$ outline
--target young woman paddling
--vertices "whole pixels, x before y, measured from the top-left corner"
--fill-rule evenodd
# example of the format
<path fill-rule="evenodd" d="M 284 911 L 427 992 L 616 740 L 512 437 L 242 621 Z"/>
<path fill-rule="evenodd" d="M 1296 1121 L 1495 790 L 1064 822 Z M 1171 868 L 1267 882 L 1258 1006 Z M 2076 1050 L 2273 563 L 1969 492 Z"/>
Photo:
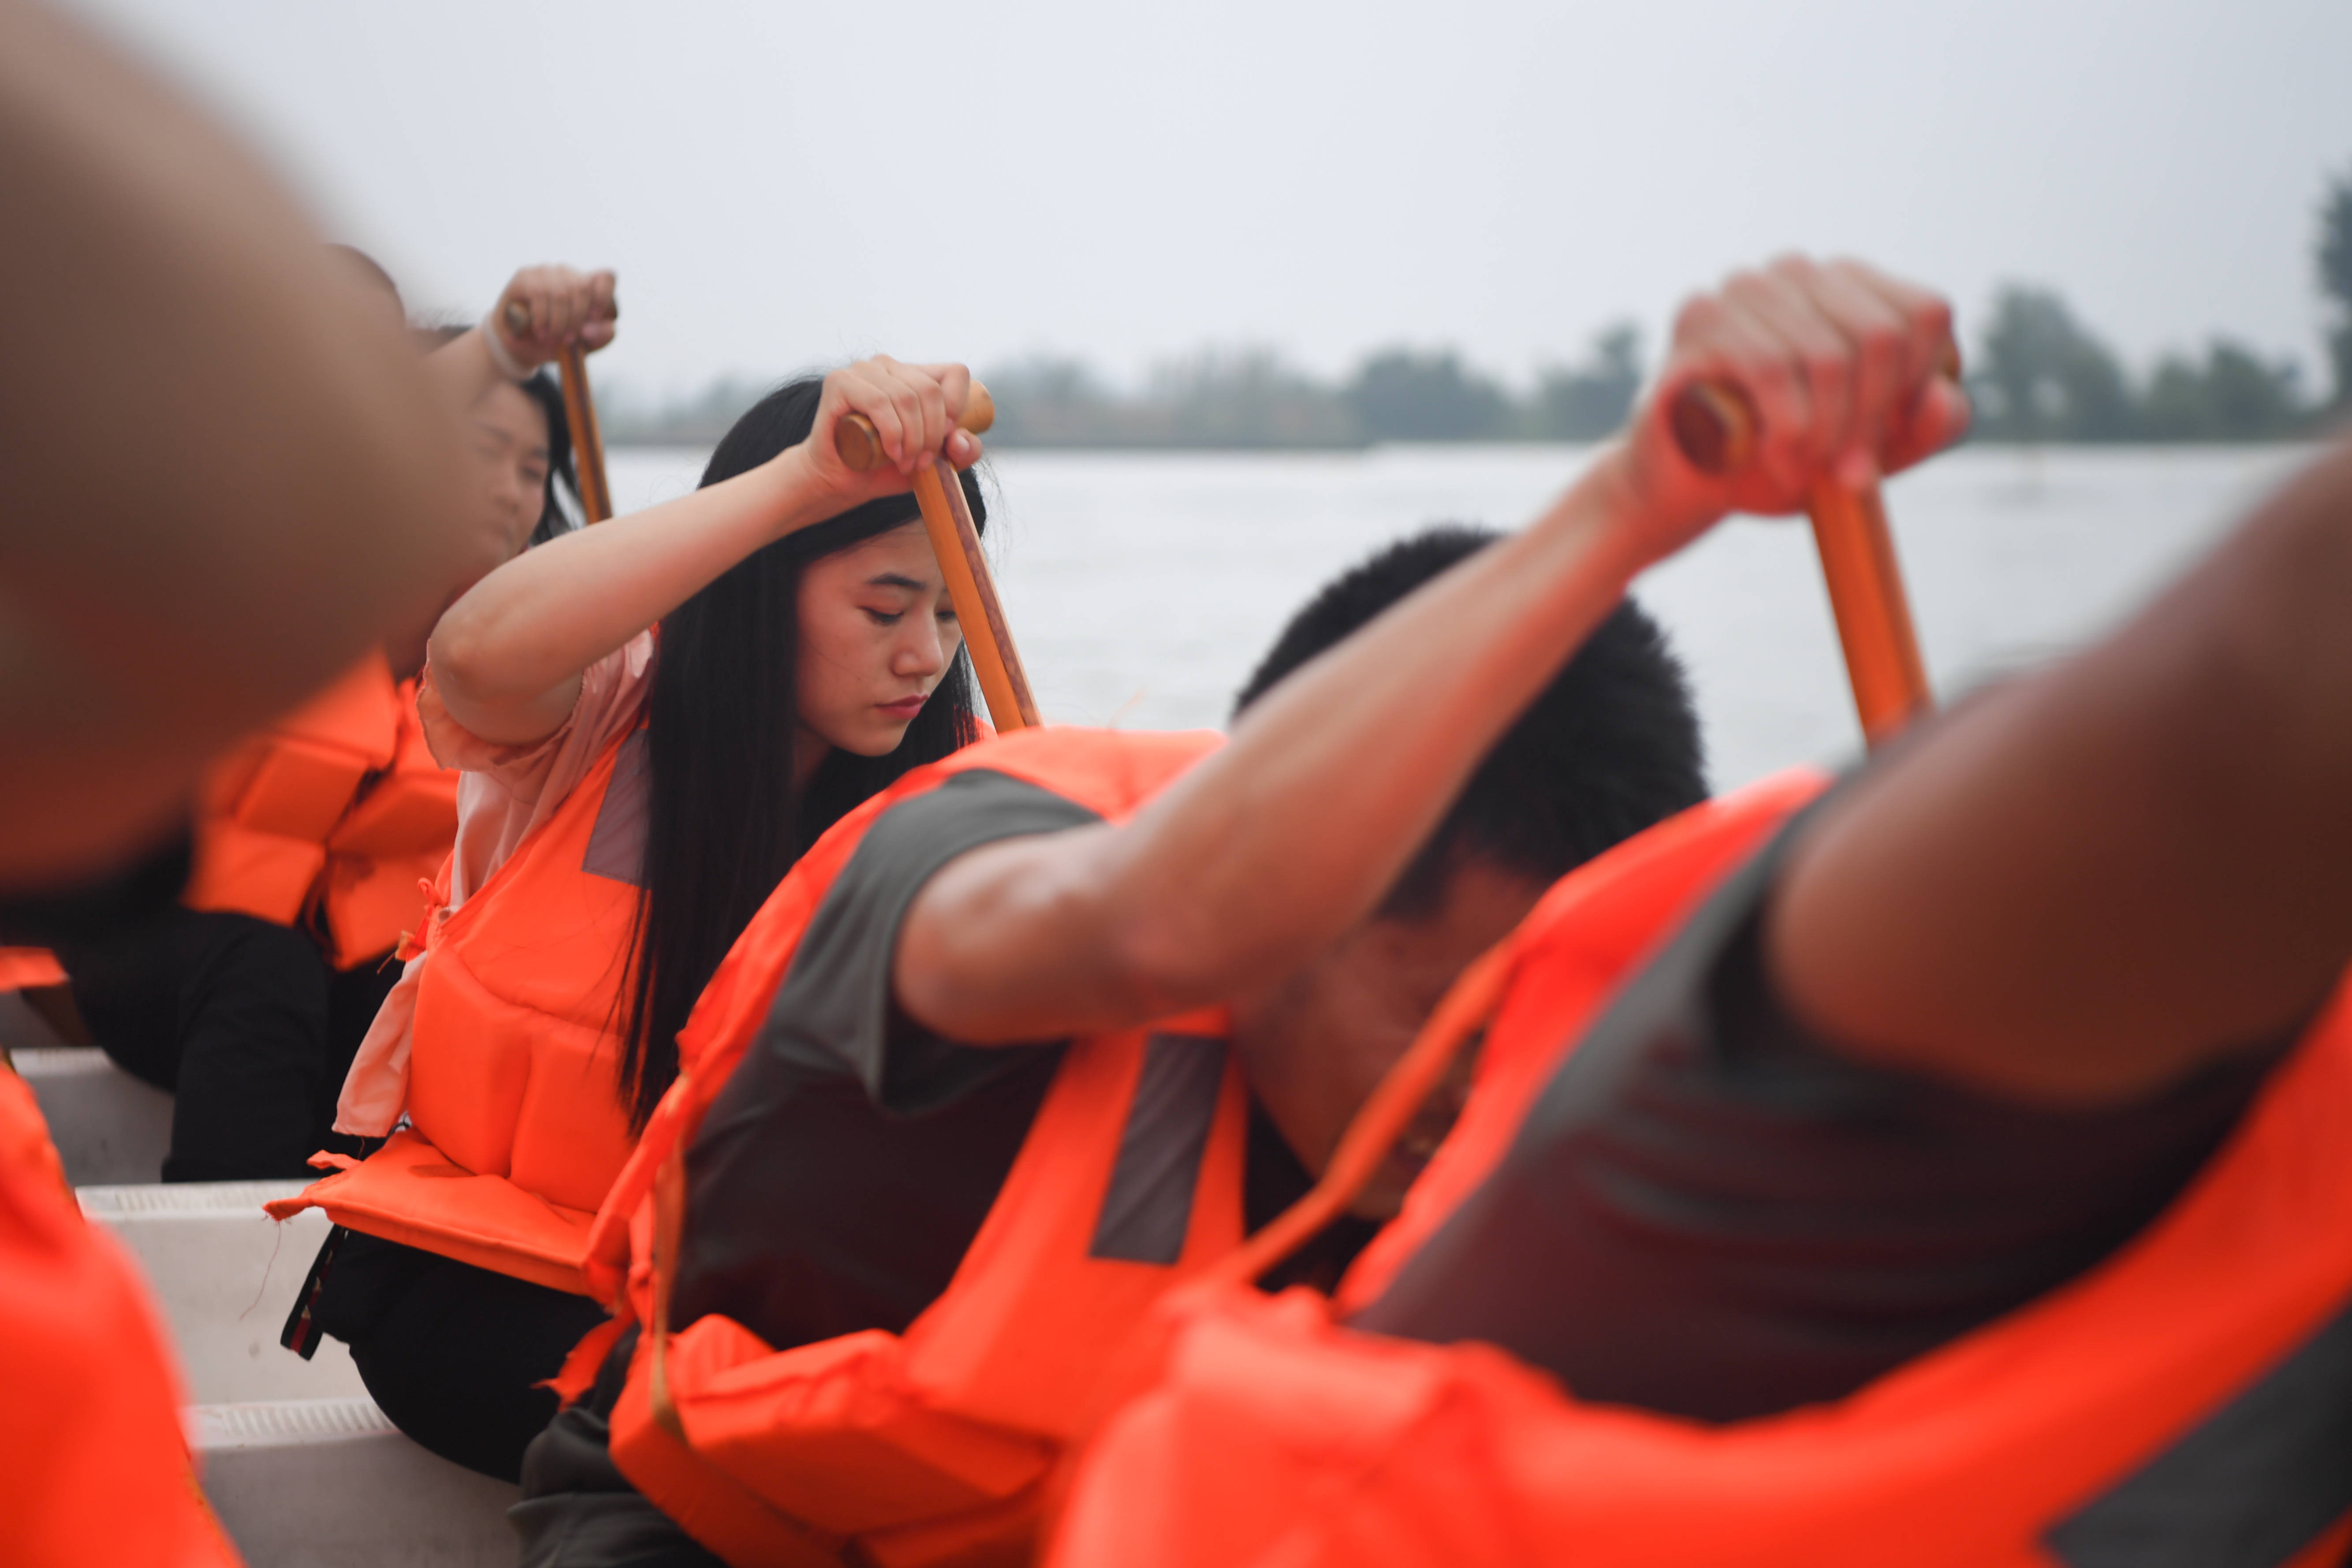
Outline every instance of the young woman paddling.
<path fill-rule="evenodd" d="M 961 367 L 914 367 L 879 359 L 781 388 L 737 422 L 693 495 L 557 540 L 488 575 L 436 626 L 419 708 L 437 755 L 463 769 L 458 839 L 404 979 L 379 1016 L 344 1087 L 338 1130 L 393 1139 L 379 1153 L 304 1194 L 358 1232 L 322 1252 L 309 1321 L 289 1324 L 289 1344 L 319 1329 L 347 1341 L 373 1395 L 399 1426 L 436 1452 L 491 1474 L 516 1476 L 522 1448 L 555 1409 L 541 1383 L 604 1313 L 578 1289 L 584 1229 L 647 1113 L 676 1074 L 675 1033 L 735 937 L 808 844 L 838 816 L 908 769 L 952 752 L 977 733 L 954 612 L 905 484 L 910 464 L 943 448 L 961 466 L 979 455 L 976 439 L 954 428 L 970 383 Z M 872 420 L 895 467 L 853 474 L 835 456 L 834 426 L 851 411 Z"/>

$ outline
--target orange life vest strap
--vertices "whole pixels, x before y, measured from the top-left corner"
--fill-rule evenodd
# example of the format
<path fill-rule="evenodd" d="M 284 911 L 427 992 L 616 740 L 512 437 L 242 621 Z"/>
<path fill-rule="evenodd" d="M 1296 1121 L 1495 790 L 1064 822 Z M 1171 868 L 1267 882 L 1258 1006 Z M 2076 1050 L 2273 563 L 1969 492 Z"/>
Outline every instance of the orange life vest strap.
<path fill-rule="evenodd" d="M 1505 968 L 1476 1025 L 1490 1026 L 1464 1112 L 1406 1196 L 1402 1210 L 1357 1258 L 1336 1293 L 1342 1312 L 1366 1303 L 1499 1162 L 1530 1104 L 1643 957 L 1679 929 L 1683 919 L 1790 817 L 1820 796 L 1832 782 L 1818 769 L 1790 769 L 1679 814 L 1575 868 L 1550 890 L 1507 941 Z M 1447 1011 L 1442 1007 L 1427 1027 L 1437 1031 Z"/>
<path fill-rule="evenodd" d="M 1771 828 L 1826 786 L 1827 779 L 1809 769 L 1779 775 L 1727 799 L 1696 806 L 1571 872 L 1511 933 L 1469 965 L 1447 991 L 1408 1050 L 1394 1062 L 1351 1120 L 1321 1178 L 1309 1192 L 1198 1282 L 1201 1289 L 1254 1283 L 1340 1215 L 1371 1179 L 1462 1049 L 1484 1031 L 1519 972 L 1525 952 L 1590 898 L 1591 887 L 1651 875 L 1663 857 L 1695 847 L 1704 850 L 1704 869 L 1720 876 Z M 1574 1038 L 1564 1035 L 1559 1043 L 1563 1053 Z"/>

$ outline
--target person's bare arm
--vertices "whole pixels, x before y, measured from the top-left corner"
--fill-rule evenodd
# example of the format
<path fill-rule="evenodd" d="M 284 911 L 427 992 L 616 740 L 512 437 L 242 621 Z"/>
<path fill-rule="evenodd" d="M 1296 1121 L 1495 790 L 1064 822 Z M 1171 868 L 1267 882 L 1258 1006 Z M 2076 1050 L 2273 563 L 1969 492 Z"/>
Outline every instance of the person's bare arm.
<path fill-rule="evenodd" d="M 583 673 L 759 548 L 874 498 L 905 489 L 913 461 L 942 447 L 959 467 L 978 458 L 978 438 L 957 428 L 970 379 L 961 365 L 910 366 L 880 357 L 828 375 L 812 437 L 756 469 L 643 511 L 557 538 L 508 563 L 476 584 L 444 615 L 431 637 L 430 658 L 436 687 L 456 721 L 485 740 L 514 743 L 538 740 L 558 730 L 576 702 Z M 852 410 L 872 418 L 893 462 L 865 475 L 847 470 L 834 451 L 833 426 Z"/>
<path fill-rule="evenodd" d="M 1770 968 L 1797 1013 L 1853 1055 L 1924 1069 L 2026 1100 L 2096 1104 L 2145 1094 L 2228 1049 L 2275 1037 L 2308 1016 L 2352 958 L 2352 446 L 2341 445 L 2257 512 L 2211 559 L 2116 633 L 2065 664 L 1964 705 L 1853 786 L 1793 850 L 1769 920 Z"/>
<path fill-rule="evenodd" d="M 551 362 L 572 342 L 590 353 L 606 347 L 614 340 L 617 320 L 614 274 L 608 270 L 583 272 L 559 264 L 527 267 L 514 274 L 483 321 L 427 355 L 426 369 L 452 409 L 466 410 L 506 376 L 485 337 L 494 331 L 509 360 L 526 372 Z M 510 310 L 528 322 L 520 331 L 507 324 Z"/>
<path fill-rule="evenodd" d="M 1631 444 L 1612 450 L 1528 531 L 1480 552 L 1279 685 L 1250 710 L 1231 742 L 1128 824 L 1005 841 L 952 860 L 912 901 L 893 963 L 898 997 L 911 1017 L 959 1041 L 1003 1044 L 1117 1026 L 1244 994 L 1286 974 L 1377 903 L 1494 742 L 1616 603 L 1633 574 L 1696 536 L 1727 510 L 1791 511 L 1815 473 L 1858 452 L 1895 468 L 1946 443 L 1966 420 L 1958 392 L 1935 378 L 1949 323 L 1942 302 L 1856 268 L 1787 261 L 1686 307 L 1659 395 L 1637 417 Z M 1696 475 L 1675 449 L 1663 410 L 1686 383 L 1726 375 L 1747 386 L 1765 417 L 1763 461 L 1730 486 Z"/>
<path fill-rule="evenodd" d="M 339 674 L 371 643 L 441 600 L 467 548 L 446 524 L 455 434 L 408 346 L 331 261 L 308 223 L 251 158 L 204 117 L 51 10 L 0 0 L 0 889 L 39 889 L 108 868 L 164 831 L 207 755 Z"/>

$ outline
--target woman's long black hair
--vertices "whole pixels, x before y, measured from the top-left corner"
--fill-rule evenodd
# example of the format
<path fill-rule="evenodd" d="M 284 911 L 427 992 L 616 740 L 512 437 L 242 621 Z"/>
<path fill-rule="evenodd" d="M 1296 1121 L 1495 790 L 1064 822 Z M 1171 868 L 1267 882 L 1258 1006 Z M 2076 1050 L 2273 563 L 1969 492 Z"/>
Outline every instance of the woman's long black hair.
<path fill-rule="evenodd" d="M 914 767 L 949 754 L 978 735 L 968 662 L 961 651 L 893 752 L 872 759 L 832 749 L 799 798 L 793 796 L 798 594 L 803 566 L 919 517 L 911 494 L 874 500 L 762 548 L 687 601 L 660 623 L 647 724 L 650 781 L 642 897 L 634 947 L 637 962 L 624 1027 L 620 1092 L 634 1128 L 641 1128 L 677 1071 L 677 1036 L 721 959 L 803 851 L 844 814 Z M 823 381 L 806 377 L 778 388 L 744 414 L 718 446 L 700 480 L 705 487 L 749 471 L 811 436 Z M 961 479 L 975 523 L 985 525 L 984 504 L 973 476 Z"/>
<path fill-rule="evenodd" d="M 528 539 L 526 547 L 542 543 L 574 526 L 571 518 L 558 503 L 558 481 L 571 495 L 575 511 L 581 507 L 581 496 L 566 411 L 559 384 L 549 371 L 541 367 L 520 384 L 520 388 L 540 406 L 547 421 L 550 460 L 540 520 Z"/>

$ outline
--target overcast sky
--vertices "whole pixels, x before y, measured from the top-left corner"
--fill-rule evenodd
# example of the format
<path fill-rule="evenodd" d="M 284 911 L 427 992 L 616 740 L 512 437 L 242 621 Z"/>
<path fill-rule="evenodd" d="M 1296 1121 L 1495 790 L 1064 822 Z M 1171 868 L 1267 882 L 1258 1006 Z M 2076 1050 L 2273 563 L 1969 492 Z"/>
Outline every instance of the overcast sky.
<path fill-rule="evenodd" d="M 618 269 L 624 331 L 600 365 L 645 394 L 685 390 L 724 370 L 768 375 L 874 350 L 999 365 L 1034 351 L 1081 354 L 1119 377 L 1206 344 L 1267 343 L 1325 373 L 1390 342 L 1451 343 L 1514 379 L 1580 353 L 1597 327 L 1630 314 L 1655 342 L 1676 298 L 1730 268 L 1789 247 L 1858 253 L 1945 288 L 1970 322 L 2002 279 L 2052 284 L 2136 363 L 2224 331 L 2320 371 L 2311 245 L 2326 178 L 2352 169 L 2352 4 L 2345 0 L 1719 0 L 1121 4 L 606 3 L 81 0 L 89 13 L 223 107 L 292 176 L 332 231 L 384 260 L 418 310 L 480 313 L 518 263 L 555 258 Z"/>

